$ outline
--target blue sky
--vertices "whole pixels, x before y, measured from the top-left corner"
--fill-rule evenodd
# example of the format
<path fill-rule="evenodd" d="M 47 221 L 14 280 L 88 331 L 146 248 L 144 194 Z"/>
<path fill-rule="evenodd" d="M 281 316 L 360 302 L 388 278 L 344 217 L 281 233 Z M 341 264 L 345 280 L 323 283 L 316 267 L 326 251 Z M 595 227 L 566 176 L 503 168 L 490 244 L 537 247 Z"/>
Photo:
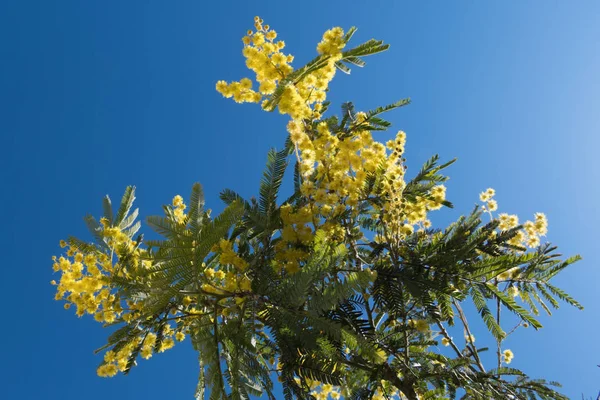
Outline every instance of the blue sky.
<path fill-rule="evenodd" d="M 0 172 L 4 189 L 0 200 L 3 210 L 4 274 L 0 292 L 8 313 L 1 335 L 4 345 L 2 369 L 3 398 L 97 399 L 154 398 L 192 398 L 197 373 L 195 357 L 188 342 L 137 366 L 129 376 L 103 380 L 94 374 L 100 358 L 91 352 L 103 344 L 107 333 L 90 318 L 78 319 L 53 299 L 51 255 L 59 253 L 58 241 L 72 234 L 88 239 L 82 218 L 86 213 L 101 214 L 101 196 L 108 194 L 117 201 L 127 184 L 138 186 L 137 204 L 144 215 L 153 215 L 178 192 L 187 196 L 194 181 L 203 183 L 209 206 L 220 211 L 219 190 L 231 187 L 246 196 L 255 195 L 268 148 L 283 145 L 285 118 L 223 99 L 213 89 L 217 79 L 234 80 L 246 76 L 239 40 L 258 14 L 279 32 L 296 58 L 296 66 L 312 58 L 323 31 L 333 26 L 358 26 L 354 44 L 374 37 L 392 44 L 390 51 L 369 59 L 366 67 L 335 78 L 330 98 L 337 104 L 351 99 L 359 109 L 368 109 L 410 96 L 413 104 L 390 115 L 394 129 L 406 130 L 409 173 L 436 152 L 444 159 L 459 158 L 449 171 L 448 194 L 456 209 L 438 212 L 433 222 L 440 226 L 469 211 L 484 188 L 495 187 L 500 210 L 529 218 L 538 210 L 549 217 L 549 240 L 559 245 L 565 255 L 580 253 L 585 258 L 556 280 L 586 306 L 583 312 L 564 306 L 551 318 L 542 318 L 543 330 L 518 332 L 506 343 L 515 353 L 514 365 L 533 375 L 561 381 L 569 397 L 593 396 L 600 390 L 599 302 L 596 292 L 600 278 L 595 232 L 600 222 L 597 210 L 599 172 L 596 155 L 600 122 L 600 2 L 458 2 L 274 2 L 126 1 L 4 1 L 0 3 L 0 130 L 3 142 Z M 386 141 L 394 132 L 380 135 Z"/>

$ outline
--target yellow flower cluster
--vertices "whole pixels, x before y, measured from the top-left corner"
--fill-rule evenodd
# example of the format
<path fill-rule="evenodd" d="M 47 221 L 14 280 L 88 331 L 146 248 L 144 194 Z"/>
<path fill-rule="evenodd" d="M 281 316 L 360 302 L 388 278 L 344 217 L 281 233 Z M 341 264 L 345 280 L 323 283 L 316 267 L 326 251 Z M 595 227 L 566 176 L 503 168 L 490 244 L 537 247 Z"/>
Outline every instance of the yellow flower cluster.
<path fill-rule="evenodd" d="M 238 269 L 241 272 L 245 271 L 249 264 L 243 259 L 237 255 L 233 248 L 233 244 L 228 240 L 222 239 L 219 243 L 218 248 L 219 253 L 220 251 L 220 256 L 219 260 L 221 265 L 232 265 Z"/>
<path fill-rule="evenodd" d="M 200 287 L 204 292 L 217 295 L 230 295 L 234 293 L 247 292 L 251 292 L 251 281 L 245 272 L 249 264 L 236 253 L 231 242 L 222 238 L 219 243 L 213 247 L 212 251 L 219 254 L 220 269 L 216 270 L 212 268 L 205 268 L 204 273 L 205 283 Z M 222 307 L 226 307 L 227 298 L 223 298 L 219 303 Z M 244 301 L 243 297 L 238 296 L 235 303 L 240 303 Z M 228 266 L 234 266 L 232 270 L 226 270 Z M 225 314 L 232 311 L 224 309 Z"/>
<path fill-rule="evenodd" d="M 328 384 L 324 384 L 318 381 L 314 381 L 307 379 L 311 390 L 310 394 L 318 400 L 330 400 L 328 399 L 336 400 L 348 397 L 350 393 L 345 388 Z M 379 387 L 375 391 L 372 398 L 374 400 L 404 400 L 407 398 L 388 382 L 384 380 L 382 380 Z M 297 380 L 298 384 L 300 382 L 298 378 Z"/>
<path fill-rule="evenodd" d="M 309 200 L 309 204 L 294 213 L 290 208 L 282 208 L 282 219 L 284 226 L 282 234 L 283 242 L 280 246 L 297 241 L 304 244 L 309 243 L 311 238 L 311 229 L 305 224 L 312 223 L 314 227 L 325 231 L 333 238 L 343 238 L 344 233 L 340 226 L 330 222 L 348 209 L 355 211 L 361 199 L 361 193 L 368 175 L 374 173 L 379 166 L 387 162 L 387 153 L 384 145 L 375 141 L 369 131 L 357 129 L 353 135 L 342 137 L 332 133 L 325 122 L 318 123 L 316 130 L 307 129 L 302 121 L 291 120 L 286 127 L 297 150 L 297 156 L 300 162 L 300 172 L 304 180 L 301 186 L 301 192 Z M 291 251 L 282 255 L 283 261 L 287 262 L 288 270 L 296 269 L 294 258 L 298 256 L 295 246 Z M 366 114 L 358 113 L 355 123 L 357 127 L 365 122 Z"/>
<path fill-rule="evenodd" d="M 339 27 L 336 27 L 326 31 L 323 36 L 322 40 L 317 46 L 317 52 L 320 54 L 335 56 L 339 57 L 345 45 L 343 38 L 344 34 L 343 30 Z"/>
<path fill-rule="evenodd" d="M 510 296 L 515 297 L 519 296 L 519 291 L 518 287 L 512 285 L 508 287 L 507 292 Z"/>
<path fill-rule="evenodd" d="M 408 322 L 408 326 L 417 330 L 418 332 L 425 333 L 429 332 L 430 328 L 429 327 L 429 323 L 425 320 L 421 319 L 417 320 L 410 319 Z"/>
<path fill-rule="evenodd" d="M 406 397 L 395 388 L 390 385 L 386 385 L 391 387 L 387 390 L 378 387 L 373 395 L 372 400 L 386 400 L 390 399 L 397 400 L 395 399 L 402 400 L 408 399 Z"/>
<path fill-rule="evenodd" d="M 357 113 L 355 124 L 357 128 L 354 134 L 344 137 L 332 134 L 325 123 L 318 124 L 315 132 L 307 131 L 299 121 L 292 120 L 288 125 L 291 140 L 299 151 L 300 171 L 305 180 L 302 186 L 302 194 L 310 199 L 318 208 L 318 213 L 326 219 L 340 214 L 349 207 L 352 211 L 359 202 L 366 178 L 380 167 L 385 169 L 381 195 L 386 201 L 381 211 L 388 233 L 400 239 L 414 231 L 413 225 L 418 224 L 425 228 L 431 226 L 426 216 L 429 210 L 439 209 L 445 199 L 445 188 L 442 184 L 431 189 L 429 197 L 417 197 L 414 202 L 404 199 L 402 195 L 405 185 L 402 158 L 406 137 L 403 131 L 398 132 L 396 139 L 388 142 L 387 147 L 374 140 L 370 131 L 358 128 L 367 124 L 365 113 Z"/>
<path fill-rule="evenodd" d="M 258 91 L 252 89 L 253 81 L 247 77 L 237 82 L 218 81 L 216 85 L 217 91 L 227 98 L 233 98 L 237 103 L 248 102 L 259 102 L 266 97 L 262 104 L 265 109 L 269 100 L 279 84 L 295 70 L 290 64 L 294 56 L 280 52 L 286 46 L 283 41 L 275 41 L 277 34 L 257 16 L 255 22 L 256 32 L 248 31 L 248 35 L 242 39 L 244 45 L 243 54 L 246 59 L 246 66 L 256 74 L 256 80 L 259 84 Z M 280 113 L 290 115 L 294 120 L 310 119 L 319 119 L 322 105 L 326 98 L 326 90 L 336 71 L 335 64 L 341 57 L 341 51 L 344 45 L 342 28 L 334 28 L 326 32 L 319 46 L 324 56 L 317 69 L 308 74 L 304 74 L 301 79 L 288 82 L 282 92 L 278 105 Z"/>
<path fill-rule="evenodd" d="M 300 263 L 307 258 L 308 253 L 301 248 L 301 245 L 306 245 L 312 242 L 314 235 L 313 229 L 308 225 L 311 223 L 315 224 L 318 217 L 318 209 L 309 204 L 294 211 L 290 204 L 285 204 L 280 209 L 280 216 L 283 223 L 283 227 L 280 240 L 275 245 L 275 254 L 273 268 L 278 272 L 282 267 L 290 274 L 296 273 L 300 268 Z"/>
<path fill-rule="evenodd" d="M 85 254 L 61 241 L 62 247 L 68 247 L 66 256 L 54 257 L 53 270 L 62 274 L 57 286 L 57 292 L 54 300 L 66 300 L 65 308 L 69 309 L 73 304 L 76 308 L 76 314 L 80 317 L 87 313 L 94 316 L 97 321 L 110 323 L 115 321 L 123 311 L 119 299 L 112 293 L 109 285 L 110 277 L 120 265 L 114 265 L 107 255 L 98 251 L 93 253 Z M 123 244 L 123 237 L 129 240 L 128 236 L 109 231 L 108 241 L 118 248 Z"/>
<path fill-rule="evenodd" d="M 243 38 L 244 47 L 243 54 L 246 59 L 246 66 L 256 74 L 256 80 L 259 84 L 258 92 L 252 89 L 253 81 L 248 78 L 244 78 L 237 82 L 228 83 L 224 81 L 217 81 L 216 90 L 225 97 L 232 98 L 238 103 L 247 102 L 259 103 L 264 97 L 270 95 L 274 92 L 278 82 L 292 72 L 294 68 L 289 65 L 293 60 L 293 56 L 284 54 L 280 51 L 286 46 L 283 41 L 274 42 L 278 34 L 267 25 L 263 25 L 260 18 L 256 16 L 255 21 L 256 32 L 248 31 L 248 35 Z"/>
<path fill-rule="evenodd" d="M 205 270 L 205 277 L 209 279 L 209 281 L 201 286 L 202 290 L 208 293 L 219 294 L 230 294 L 241 290 L 246 292 L 251 290 L 251 281 L 247 276 L 233 272 L 223 272 L 221 269 L 216 271 L 210 267 Z"/>
<path fill-rule="evenodd" d="M 339 387 L 334 386 L 330 384 L 323 384 L 320 382 L 307 379 L 311 390 L 310 394 L 318 400 L 326 400 L 330 398 L 335 400 L 339 399 L 342 395 Z"/>
<path fill-rule="evenodd" d="M 510 364 L 514 356 L 513 352 L 510 350 L 508 349 L 503 351 L 502 356 L 503 361 L 507 364 Z"/>
<path fill-rule="evenodd" d="M 546 216 L 542 213 L 535 213 L 534 217 L 534 221 L 526 221 L 523 226 L 526 236 L 525 241 L 528 247 L 533 248 L 539 246 L 540 242 L 540 237 L 547 235 L 547 225 L 548 225 Z"/>
<path fill-rule="evenodd" d="M 56 300 L 66 300 L 65 309 L 70 309 L 74 304 L 78 317 L 87 314 L 93 315 L 96 321 L 102 323 L 112 323 L 120 320 L 129 323 L 140 317 L 144 307 L 144 303 L 128 300 L 123 304 L 119 294 L 112 289 L 111 281 L 114 276 L 131 277 L 133 273 L 143 272 L 139 269 L 147 270 L 152 264 L 144 258 L 146 250 L 139 248 L 139 243 L 134 242 L 127 234 L 117 227 L 111 225 L 105 217 L 100 222 L 102 239 L 107 246 L 109 255 L 96 248 L 90 252 L 91 246 L 83 247 L 87 252 L 80 251 L 77 243 L 70 245 L 64 240 L 60 240 L 60 246 L 66 249 L 66 255 L 54 258 L 53 270 L 62 274 L 59 282 L 51 281 L 57 287 Z M 146 335 L 133 338 L 116 352 L 111 350 L 105 353 L 104 363 L 96 370 L 100 377 L 111 377 L 125 370 L 134 349 L 141 343 L 142 347 L 140 354 L 145 358 L 151 358 L 157 335 L 150 332 Z M 179 319 L 181 329 L 176 332 L 168 325 L 163 326 L 163 339 L 157 351 L 161 352 L 173 347 L 174 343 L 173 337 L 180 342 L 186 337 L 182 330 L 190 323 Z M 178 195 L 173 199 L 174 215 L 181 224 L 185 219 L 183 199 Z M 191 298 L 184 298 L 183 307 L 171 310 L 173 316 L 182 316 L 184 312 L 189 314 L 194 312 Z M 140 274 L 139 279 L 152 279 L 152 274 Z M 114 255 L 125 261 L 114 263 L 112 259 Z"/>
<path fill-rule="evenodd" d="M 414 232 L 415 224 L 423 228 L 429 228 L 431 224 L 427 217 L 428 211 L 440 209 L 446 197 L 446 188 L 442 184 L 432 188 L 428 196 L 416 196 L 415 201 L 410 201 L 403 196 L 403 192 L 406 185 L 404 178 L 405 169 L 402 158 L 406 141 L 406 134 L 399 130 L 394 141 L 389 141 L 386 145 L 391 152 L 386 162 L 385 179 L 383 183 L 384 191 L 384 196 L 387 200 L 383 212 L 383 219 L 386 224 L 386 228 L 389 239 L 402 239 Z"/>
<path fill-rule="evenodd" d="M 184 211 L 186 209 L 186 205 L 184 203 L 182 196 L 178 195 L 176 195 L 173 199 L 172 203 L 174 216 L 176 221 L 177 222 L 181 224 L 185 222 L 186 215 Z"/>
<path fill-rule="evenodd" d="M 495 190 L 491 188 L 489 188 L 484 192 L 480 193 L 480 199 L 481 201 L 486 203 L 487 204 L 487 208 L 490 212 L 495 211 L 498 209 L 497 201 L 493 199 L 493 198 L 495 194 Z"/>
<path fill-rule="evenodd" d="M 505 213 L 501 213 L 500 215 L 499 213 L 498 219 L 500 223 L 499 225 L 499 229 L 503 231 L 511 229 L 517 227 L 519 224 L 519 219 L 517 215 L 510 215 Z"/>
<path fill-rule="evenodd" d="M 300 170 L 305 182 L 301 188 L 303 195 L 309 198 L 316 207 L 315 214 L 319 214 L 326 219 L 339 215 L 349 207 L 354 207 L 359 203 L 360 193 L 368 173 L 375 171 L 381 159 L 385 158 L 385 147 L 379 143 L 375 143 L 369 131 L 360 132 L 353 136 L 339 139 L 337 135 L 332 134 L 325 123 L 320 123 L 316 131 L 310 135 L 304 131 L 302 124 L 297 121 L 291 121 L 288 125 L 291 139 L 299 151 L 299 158 L 301 159 Z M 316 172 L 313 180 L 311 176 Z"/>
<path fill-rule="evenodd" d="M 520 271 L 518 267 L 514 267 L 498 275 L 497 278 L 500 281 L 504 281 L 517 278 L 519 275 Z"/>
<path fill-rule="evenodd" d="M 154 352 L 158 335 L 152 332 L 147 333 L 133 338 L 116 352 L 111 350 L 107 351 L 104 356 L 104 363 L 96 370 L 99 377 L 113 377 L 119 372 L 124 372 L 127 368 L 128 362 L 136 348 L 141 344 L 140 355 L 145 359 L 151 358 Z M 167 324 L 162 328 L 162 339 L 158 348 L 158 352 L 161 353 L 175 346 L 174 338 L 178 341 L 184 340 L 185 334 L 180 330 L 176 332 L 171 326 Z"/>
<path fill-rule="evenodd" d="M 547 220 L 545 214 L 541 213 L 535 213 L 534 217 L 534 221 L 526 221 L 523 225 L 523 229 L 517 232 L 516 236 L 509 241 L 509 244 L 516 246 L 526 246 L 530 248 L 537 248 L 540 244 L 540 237 L 547 235 Z M 506 213 L 500 213 L 498 216 L 499 225 L 498 227 L 500 231 L 505 231 L 519 226 L 519 219 L 517 215 L 510 215 Z M 493 198 L 495 194 L 495 189 L 489 188 L 484 192 L 480 193 L 480 200 L 486 203 L 487 209 L 484 205 L 484 210 L 489 212 L 496 211 L 498 207 L 497 203 Z"/>
<path fill-rule="evenodd" d="M 294 120 L 300 122 L 304 119 L 311 119 L 318 120 L 321 116 L 322 104 L 326 99 L 326 93 L 330 82 L 335 75 L 336 71 L 335 63 L 341 59 L 341 51 L 345 45 L 343 41 L 343 31 L 339 26 L 328 31 L 324 34 L 323 39 L 319 46 L 323 51 L 323 57 L 320 61 L 318 68 L 308 74 L 304 74 L 301 79 L 286 84 L 278 105 L 280 113 L 289 115 Z M 267 107 L 267 102 L 264 102 L 263 107 Z"/>

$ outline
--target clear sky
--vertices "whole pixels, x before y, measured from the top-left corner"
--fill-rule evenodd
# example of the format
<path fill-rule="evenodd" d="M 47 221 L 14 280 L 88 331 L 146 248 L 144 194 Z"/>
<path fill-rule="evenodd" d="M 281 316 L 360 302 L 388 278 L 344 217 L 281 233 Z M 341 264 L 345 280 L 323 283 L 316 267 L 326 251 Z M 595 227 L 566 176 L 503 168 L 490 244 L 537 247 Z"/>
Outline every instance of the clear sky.
<path fill-rule="evenodd" d="M 585 305 L 583 313 L 565 305 L 551 318 L 542 318 L 544 329 L 520 331 L 507 342 L 516 355 L 513 364 L 534 376 L 562 381 L 569 397 L 594 396 L 600 389 L 600 310 L 597 292 L 600 280 L 597 237 L 600 174 L 597 161 L 600 124 L 600 3 L 595 1 L 452 2 L 350 1 L 309 2 L 217 1 L 45 1 L 5 0 L 0 3 L 0 132 L 2 139 L 0 166 L 4 274 L 0 282 L 2 301 L 7 311 L 2 330 L 2 399 L 59 399 L 192 398 L 197 372 L 196 359 L 188 342 L 140 364 L 129 376 L 103 380 L 94 374 L 101 359 L 91 352 L 105 343 L 107 333 L 91 318 L 78 319 L 53 299 L 51 256 L 60 252 L 58 241 L 72 234 L 88 239 L 82 218 L 88 212 L 99 216 L 104 193 L 118 201 L 126 185 L 136 184 L 142 215 L 154 215 L 176 194 L 188 195 L 193 181 L 203 183 L 209 206 L 220 211 L 219 190 L 229 187 L 249 196 L 256 194 L 268 148 L 283 145 L 285 118 L 221 98 L 213 88 L 218 79 L 234 80 L 246 76 L 240 39 L 258 14 L 276 29 L 296 58 L 296 66 L 312 58 L 323 31 L 333 26 L 358 27 L 353 44 L 375 37 L 392 44 L 390 51 L 367 60 L 368 66 L 335 77 L 330 98 L 337 104 L 351 99 L 361 111 L 411 96 L 413 104 L 390 115 L 394 129 L 406 130 L 409 173 L 434 153 L 460 160 L 449 170 L 448 195 L 456 209 L 438 212 L 433 222 L 443 224 L 471 210 L 481 190 L 495 187 L 500 210 L 529 218 L 538 210 L 549 215 L 549 240 L 559 245 L 565 255 L 580 253 L 585 259 L 562 274 L 556 281 Z M 380 136 L 386 141 L 395 131 Z"/>

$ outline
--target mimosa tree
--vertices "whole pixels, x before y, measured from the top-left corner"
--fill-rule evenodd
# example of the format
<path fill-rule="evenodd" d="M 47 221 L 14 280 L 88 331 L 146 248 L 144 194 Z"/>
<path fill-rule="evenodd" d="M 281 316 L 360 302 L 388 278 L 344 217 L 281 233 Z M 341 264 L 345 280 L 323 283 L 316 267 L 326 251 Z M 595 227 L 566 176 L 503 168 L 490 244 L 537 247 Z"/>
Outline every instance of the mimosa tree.
<path fill-rule="evenodd" d="M 234 82 L 218 81 L 217 92 L 239 103 L 258 103 L 264 111 L 277 111 L 290 117 L 280 150 L 270 150 L 257 198 L 246 200 L 230 189 L 220 194 L 227 207 L 214 219 L 205 207 L 201 186 L 194 184 L 187 202 L 178 194 L 164 209 L 164 216 L 147 216 L 147 225 L 162 236 L 162 240 L 144 240 L 134 203 L 134 187 L 128 187 L 116 211 L 108 196 L 103 200 L 103 216 L 98 220 L 90 216 L 84 218 L 92 234 L 91 243 L 72 237 L 60 242 L 64 253 L 55 258 L 54 270 L 59 273 L 56 298 L 80 317 L 87 314 L 114 330 L 101 350 L 104 357 L 96 373 L 104 378 L 127 372 L 143 358 L 148 359 L 174 346 L 177 341 L 192 340 L 200 365 L 197 399 L 246 399 L 252 397 L 314 399 L 567 399 L 553 389 L 558 384 L 534 378 L 508 366 L 515 355 L 503 345 L 506 338 L 523 327 L 539 328 L 538 309 L 557 308 L 560 301 L 583 308 L 550 280 L 580 257 L 562 258 L 554 246 L 540 241 L 547 233 L 547 217 L 540 212 L 521 224 L 517 216 L 499 212 L 492 188 L 479 194 L 481 205 L 445 228 L 432 227 L 428 213 L 453 205 L 446 199 L 443 170 L 455 160 L 441 163 L 435 155 L 415 174 L 407 174 L 404 156 L 406 136 L 401 130 L 386 144 L 377 141 L 377 133 L 390 127 L 383 114 L 410 103 L 407 99 L 369 111 L 356 111 L 352 103 L 342 104 L 339 117 L 329 112 L 328 85 L 337 72 L 366 64 L 363 58 L 389 49 L 381 40 L 370 40 L 349 50 L 346 46 L 357 29 L 332 28 L 317 46 L 318 56 L 301 68 L 292 68 L 293 56 L 283 52 L 285 45 L 276 32 L 256 16 L 254 28 L 243 37 L 243 54 L 254 77 Z M 282 199 L 279 193 L 288 164 L 293 162 L 293 195 Z M 475 339 L 469 322 L 481 317 L 490 335 Z M 480 315 L 467 315 L 464 304 L 471 303 Z M 484 347 L 491 347 L 494 357 L 483 357 Z M 274 379 L 280 380 L 283 393 L 274 390 Z"/>

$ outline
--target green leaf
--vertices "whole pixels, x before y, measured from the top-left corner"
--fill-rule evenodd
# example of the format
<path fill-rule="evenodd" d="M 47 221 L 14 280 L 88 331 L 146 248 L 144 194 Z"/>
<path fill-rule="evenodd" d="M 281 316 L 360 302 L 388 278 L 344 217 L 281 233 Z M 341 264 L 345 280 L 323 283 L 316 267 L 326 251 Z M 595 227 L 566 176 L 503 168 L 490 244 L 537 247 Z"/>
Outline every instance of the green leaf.
<path fill-rule="evenodd" d="M 497 341 L 503 340 L 506 335 L 502 328 L 498 324 L 492 313 L 488 307 L 484 296 L 480 289 L 476 286 L 472 286 L 470 291 L 473 302 L 485 323 L 488 329 L 492 334 Z"/>
<path fill-rule="evenodd" d="M 548 283 L 546 283 L 546 287 L 556 296 L 563 301 L 581 310 L 585 309 L 582 305 L 564 291 L 557 287 Z"/>
<path fill-rule="evenodd" d="M 154 230 L 158 233 L 167 238 L 173 239 L 181 236 L 181 229 L 177 225 L 177 224 L 170 219 L 166 217 L 158 216 L 148 216 L 146 220 L 147 224 Z"/>
<path fill-rule="evenodd" d="M 277 208 L 276 200 L 278 195 L 279 189 L 283 181 L 283 177 L 287 166 L 287 160 L 289 153 L 287 149 L 279 152 L 273 149 L 271 149 L 268 154 L 268 158 L 267 163 L 259 189 L 259 209 L 266 221 L 266 225 L 269 225 L 272 216 Z"/>
<path fill-rule="evenodd" d="M 348 30 L 345 34 L 343 40 L 344 43 L 348 43 L 349 41 L 356 32 L 357 30 L 357 28 L 353 26 L 352 27 L 348 29 Z"/>
<path fill-rule="evenodd" d="M 411 102 L 410 98 L 405 98 L 391 104 L 384 106 L 379 107 L 373 110 L 368 111 L 366 121 L 369 121 L 368 122 L 374 117 L 383 113 L 393 110 L 397 108 L 403 107 L 407 105 Z"/>
<path fill-rule="evenodd" d="M 136 208 L 133 212 L 132 212 L 120 223 L 119 227 L 122 231 L 123 230 L 130 227 L 135 221 L 137 218 L 139 214 L 139 209 Z"/>
<path fill-rule="evenodd" d="M 341 105 L 342 112 L 342 119 L 340 123 L 339 124 L 339 129 L 344 129 L 344 128 L 348 123 L 352 123 L 355 119 L 355 114 L 356 114 L 354 106 L 352 102 L 346 102 Z"/>
<path fill-rule="evenodd" d="M 366 64 L 363 60 L 357 57 L 349 56 L 344 58 L 344 62 L 347 62 L 359 67 L 364 67 Z"/>
<path fill-rule="evenodd" d="M 197 234 L 201 228 L 203 224 L 204 212 L 204 196 L 203 192 L 202 187 L 199 183 L 194 183 L 192 188 L 192 192 L 190 198 L 190 210 L 188 215 L 191 231 Z"/>
<path fill-rule="evenodd" d="M 135 186 L 128 186 L 126 189 L 121 201 L 121 204 L 114 220 L 113 226 L 119 226 L 123 220 L 128 214 L 135 199 Z"/>
<path fill-rule="evenodd" d="M 383 41 L 379 40 L 372 39 L 350 50 L 342 52 L 342 59 L 345 59 L 347 57 L 356 57 L 367 56 L 379 53 L 387 50 L 391 46 L 388 44 L 383 44 Z"/>
<path fill-rule="evenodd" d="M 110 222 L 108 223 L 112 225 L 113 218 L 113 214 L 111 201 L 109 196 L 107 194 L 103 199 L 103 205 L 104 217 Z"/>
<path fill-rule="evenodd" d="M 336 68 L 343 72 L 343 73 L 350 74 L 351 71 L 350 68 L 343 64 L 343 63 L 339 61 L 334 64 Z"/>
<path fill-rule="evenodd" d="M 96 240 L 98 244 L 106 248 L 106 244 L 104 243 L 103 230 L 102 226 L 100 225 L 92 215 L 87 215 L 83 218 L 86 224 L 89 231 Z"/>
<path fill-rule="evenodd" d="M 493 292 L 496 297 L 502 302 L 508 310 L 514 313 L 518 316 L 523 320 L 529 323 L 536 329 L 543 327 L 537 320 L 530 315 L 528 311 L 516 303 L 514 299 L 499 290 L 493 284 L 489 283 L 486 285 L 489 290 Z"/>

